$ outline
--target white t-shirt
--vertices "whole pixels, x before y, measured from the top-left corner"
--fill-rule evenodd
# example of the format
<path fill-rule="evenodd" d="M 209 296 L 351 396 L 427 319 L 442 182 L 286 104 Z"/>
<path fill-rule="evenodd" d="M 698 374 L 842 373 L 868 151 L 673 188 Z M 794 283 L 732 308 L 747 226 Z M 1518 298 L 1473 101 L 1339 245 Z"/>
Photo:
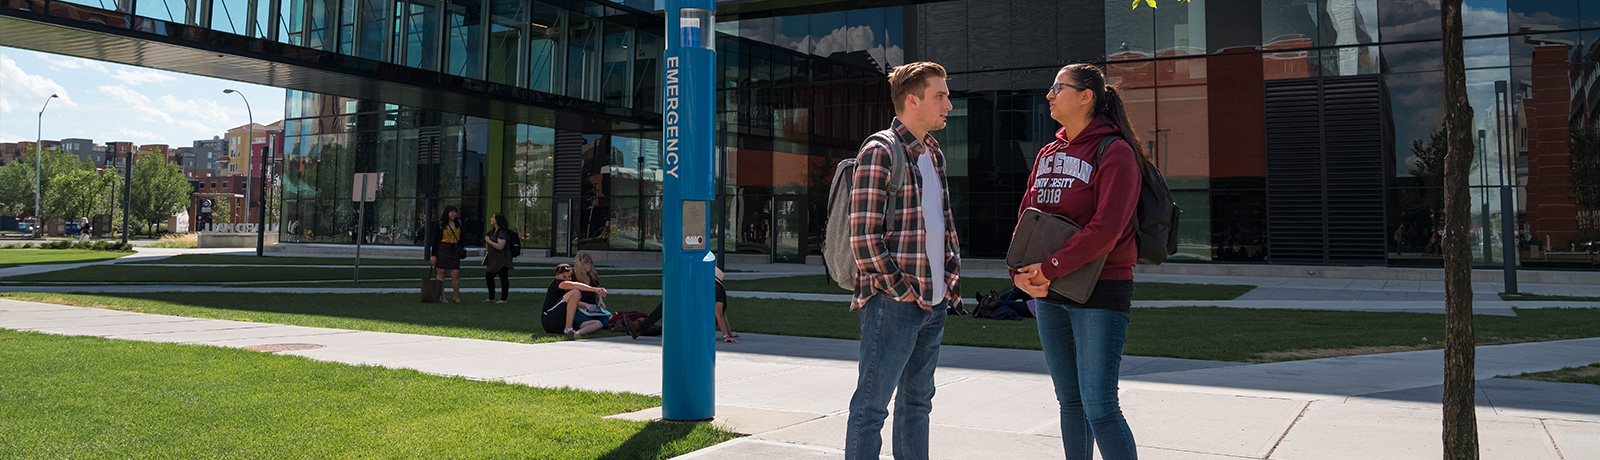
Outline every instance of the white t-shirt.
<path fill-rule="evenodd" d="M 933 298 L 923 300 L 933 306 L 945 298 L 947 287 L 945 283 L 945 254 L 946 232 L 943 205 L 942 186 L 931 155 L 925 149 L 922 155 L 918 155 L 917 166 L 919 175 L 922 179 L 921 198 L 922 213 L 926 235 L 926 247 L 929 263 Z"/>

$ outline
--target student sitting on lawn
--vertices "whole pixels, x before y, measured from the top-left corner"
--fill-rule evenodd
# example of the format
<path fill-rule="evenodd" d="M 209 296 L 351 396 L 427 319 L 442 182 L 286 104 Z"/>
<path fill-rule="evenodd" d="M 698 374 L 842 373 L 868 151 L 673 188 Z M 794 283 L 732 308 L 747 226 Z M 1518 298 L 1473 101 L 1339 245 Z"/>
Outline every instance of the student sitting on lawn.
<path fill-rule="evenodd" d="M 715 269 L 716 280 L 715 287 L 715 318 L 724 343 L 737 343 L 738 334 L 732 331 L 726 316 L 727 297 L 723 284 L 723 272 L 719 269 Z M 621 325 L 632 338 L 636 339 L 640 336 L 661 336 L 661 328 L 657 324 L 662 316 L 662 302 L 658 304 L 644 319 L 624 320 Z"/>
<path fill-rule="evenodd" d="M 573 281 L 573 267 L 568 264 L 558 264 L 556 268 L 556 276 L 547 290 L 544 304 L 541 314 L 542 327 L 548 333 L 562 333 L 569 337 L 573 338 L 596 331 L 605 326 L 608 316 L 591 315 L 596 312 L 601 311 L 597 305 L 581 302 L 582 293 L 593 293 L 597 298 L 606 296 L 606 289 Z"/>

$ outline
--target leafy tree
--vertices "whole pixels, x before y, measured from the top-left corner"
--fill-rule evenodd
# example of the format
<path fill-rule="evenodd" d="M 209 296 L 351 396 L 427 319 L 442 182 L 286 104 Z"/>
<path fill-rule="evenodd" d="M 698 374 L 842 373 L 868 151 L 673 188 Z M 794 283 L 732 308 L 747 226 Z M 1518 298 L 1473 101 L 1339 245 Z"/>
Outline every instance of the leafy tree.
<path fill-rule="evenodd" d="M 44 202 L 45 214 L 70 221 L 89 216 L 99 207 L 105 207 L 101 202 L 106 189 L 111 187 L 111 177 L 103 175 L 91 169 L 74 169 L 49 179 L 49 193 Z"/>
<path fill-rule="evenodd" d="M 163 155 L 151 154 L 137 155 L 132 172 L 132 191 L 131 217 L 145 223 L 151 227 L 166 220 L 187 207 L 191 189 L 178 164 L 167 164 Z"/>
<path fill-rule="evenodd" d="M 1571 126 L 1569 138 L 1569 148 L 1571 156 L 1571 172 L 1570 185 L 1574 202 L 1590 208 L 1600 207 L 1600 124 L 1591 122 L 1587 123 L 1575 123 Z"/>
<path fill-rule="evenodd" d="M 1474 114 L 1466 92 L 1462 13 L 1463 0 L 1442 0 L 1441 5 L 1442 27 L 1444 119 L 1446 151 L 1443 162 L 1445 227 L 1444 248 L 1446 302 L 1445 360 L 1443 398 L 1443 458 L 1451 460 L 1477 460 L 1479 456 L 1475 401 L 1475 338 L 1473 321 L 1472 258 L 1468 235 L 1471 231 L 1469 223 L 1471 197 L 1468 185 L 1474 148 L 1471 125 Z"/>
<path fill-rule="evenodd" d="M 218 197 L 213 199 L 213 206 L 211 215 L 213 224 L 225 224 L 232 223 L 231 216 L 231 200 L 226 197 Z"/>
<path fill-rule="evenodd" d="M 0 214 L 23 215 L 35 215 L 39 213 L 34 209 L 35 197 L 35 175 L 37 146 L 32 146 L 21 155 L 17 160 L 0 167 Z M 46 205 L 52 194 L 52 178 L 80 169 L 92 169 L 91 165 L 80 161 L 76 155 L 61 152 L 57 150 L 46 150 L 42 158 L 42 162 L 37 167 L 41 170 L 43 179 L 39 184 L 41 191 L 41 205 Z M 50 210 L 47 205 L 44 213 L 48 216 Z"/>

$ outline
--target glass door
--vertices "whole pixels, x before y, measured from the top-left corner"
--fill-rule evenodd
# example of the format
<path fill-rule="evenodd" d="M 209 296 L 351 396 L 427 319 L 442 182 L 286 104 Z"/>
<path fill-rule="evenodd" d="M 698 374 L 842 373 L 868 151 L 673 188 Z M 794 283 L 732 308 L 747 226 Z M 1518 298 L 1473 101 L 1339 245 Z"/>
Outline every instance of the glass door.
<path fill-rule="evenodd" d="M 554 202 L 552 224 L 552 242 L 551 257 L 573 256 L 573 227 L 572 210 L 575 205 L 575 200 L 570 198 L 558 198 Z"/>
<path fill-rule="evenodd" d="M 773 198 L 773 208 L 771 228 L 772 248 L 772 263 L 805 263 L 806 247 L 806 215 L 804 203 L 805 197 L 797 195 L 782 195 Z"/>

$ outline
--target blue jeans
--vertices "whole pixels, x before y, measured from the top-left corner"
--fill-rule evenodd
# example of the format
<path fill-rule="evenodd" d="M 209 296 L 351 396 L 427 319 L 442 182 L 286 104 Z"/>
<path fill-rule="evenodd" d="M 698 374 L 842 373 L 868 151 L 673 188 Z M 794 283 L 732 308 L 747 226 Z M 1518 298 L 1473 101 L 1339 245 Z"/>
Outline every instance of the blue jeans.
<path fill-rule="evenodd" d="M 1051 375 L 1060 407 L 1060 422 L 1067 460 L 1091 460 L 1095 443 L 1100 447 L 1104 460 L 1137 459 L 1134 439 L 1120 408 L 1117 391 L 1122 349 L 1125 343 L 1129 314 L 1112 310 L 1070 307 L 1040 299 L 1037 304 L 1038 325 L 1042 346 Z"/>
<path fill-rule="evenodd" d="M 933 306 L 931 311 L 924 311 L 913 302 L 897 302 L 880 293 L 870 298 L 860 312 L 861 334 L 858 386 L 851 400 L 845 451 L 847 459 L 878 459 L 882 442 L 881 433 L 891 395 L 895 395 L 895 419 L 892 436 L 894 458 L 901 460 L 928 459 L 929 416 L 935 391 L 934 375 L 946 317 L 946 300 Z"/>

